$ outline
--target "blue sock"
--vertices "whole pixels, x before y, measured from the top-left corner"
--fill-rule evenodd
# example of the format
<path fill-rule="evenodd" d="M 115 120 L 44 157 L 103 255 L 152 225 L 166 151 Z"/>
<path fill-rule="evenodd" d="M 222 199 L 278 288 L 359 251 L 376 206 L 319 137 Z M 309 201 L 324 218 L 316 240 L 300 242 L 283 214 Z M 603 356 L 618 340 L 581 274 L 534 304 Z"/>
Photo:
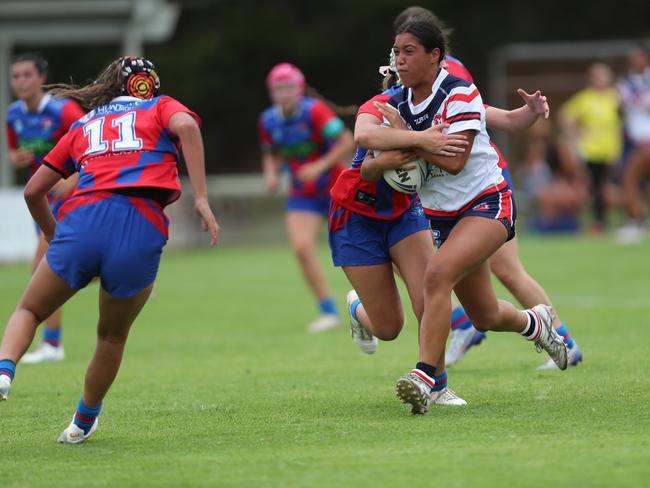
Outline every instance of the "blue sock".
<path fill-rule="evenodd" d="M 435 384 L 433 389 L 431 390 L 434 391 L 440 391 L 447 387 L 448 384 L 447 379 L 447 373 L 446 368 L 441 375 L 434 377 Z"/>
<path fill-rule="evenodd" d="M 15 375 L 16 365 L 12 360 L 6 359 L 2 359 L 4 360 L 0 360 L 0 375 L 5 375 L 9 377 L 12 382 Z"/>
<path fill-rule="evenodd" d="M 43 334 L 43 341 L 55 347 L 59 347 L 61 339 L 61 328 L 59 327 L 54 328 L 44 327 Z"/>
<path fill-rule="evenodd" d="M 335 301 L 332 297 L 327 297 L 323 299 L 318 302 L 319 309 L 321 314 L 326 315 L 324 314 L 331 315 L 338 315 L 338 313 Z"/>
<path fill-rule="evenodd" d="M 82 397 L 79 401 L 73 420 L 74 424 L 83 430 L 86 435 L 92 427 L 102 408 L 102 404 L 96 407 L 88 407 L 84 402 Z"/>
<path fill-rule="evenodd" d="M 451 330 L 460 330 L 467 329 L 472 326 L 471 322 L 465 312 L 462 306 L 457 306 L 452 310 L 451 325 Z"/>
<path fill-rule="evenodd" d="M 567 324 L 561 324 L 561 327 L 555 330 L 563 337 L 565 343 L 570 350 L 574 347 L 575 343 L 570 334 L 566 325 Z"/>
<path fill-rule="evenodd" d="M 358 321 L 359 320 L 357 316 L 357 309 L 358 307 L 361 303 L 359 299 L 357 297 L 350 305 L 350 313 L 354 319 Z"/>

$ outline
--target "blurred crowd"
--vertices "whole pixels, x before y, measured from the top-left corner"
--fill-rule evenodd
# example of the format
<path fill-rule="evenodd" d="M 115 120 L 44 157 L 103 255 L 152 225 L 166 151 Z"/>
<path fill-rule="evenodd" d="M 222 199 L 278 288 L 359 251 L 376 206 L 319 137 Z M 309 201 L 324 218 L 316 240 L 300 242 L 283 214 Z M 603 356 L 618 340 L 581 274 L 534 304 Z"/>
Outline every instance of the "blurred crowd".
<path fill-rule="evenodd" d="M 620 244 L 634 244 L 642 241 L 645 233 L 646 208 L 644 202 L 650 189 L 646 181 L 650 173 L 650 55 L 644 47 L 635 47 L 627 55 L 627 72 L 617 79 L 609 66 L 603 63 L 596 63 L 589 67 L 586 77 L 586 86 L 571 96 L 559 109 L 555 124 L 541 119 L 528 131 L 519 172 L 520 200 L 528 218 L 528 230 L 541 233 L 578 232 L 586 223 L 588 233 L 599 235 L 614 229 Z"/>

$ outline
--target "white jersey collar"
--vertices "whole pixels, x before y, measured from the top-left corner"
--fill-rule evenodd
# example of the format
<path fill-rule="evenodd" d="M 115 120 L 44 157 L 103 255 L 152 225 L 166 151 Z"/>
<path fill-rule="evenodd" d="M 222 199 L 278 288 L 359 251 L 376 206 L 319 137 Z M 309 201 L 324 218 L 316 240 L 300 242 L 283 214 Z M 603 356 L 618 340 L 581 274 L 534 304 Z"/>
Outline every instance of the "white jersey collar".
<path fill-rule="evenodd" d="M 50 101 L 52 98 L 51 94 L 45 93 L 41 99 L 37 108 L 36 113 L 42 113 L 47 105 Z M 26 102 L 23 100 L 21 104 L 22 111 L 25 113 L 29 112 Z"/>
<path fill-rule="evenodd" d="M 430 95 L 424 100 L 416 105 L 412 104 L 412 92 L 411 88 L 408 88 L 408 94 L 407 94 L 409 109 L 412 114 L 416 114 L 421 112 L 426 109 L 432 100 L 439 88 L 443 81 L 449 74 L 447 70 L 443 68 L 441 68 L 437 77 L 432 86 L 432 91 Z"/>

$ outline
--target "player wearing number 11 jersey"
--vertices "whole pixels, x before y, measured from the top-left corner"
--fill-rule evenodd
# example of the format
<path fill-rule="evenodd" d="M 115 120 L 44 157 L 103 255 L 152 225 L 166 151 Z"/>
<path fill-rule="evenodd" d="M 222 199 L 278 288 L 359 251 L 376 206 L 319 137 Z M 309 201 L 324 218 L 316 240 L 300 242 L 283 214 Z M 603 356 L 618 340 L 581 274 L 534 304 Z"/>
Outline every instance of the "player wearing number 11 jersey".
<path fill-rule="evenodd" d="M 155 280 L 162 251 L 167 239 L 167 219 L 162 209 L 180 196 L 177 166 L 181 144 L 195 198 L 195 207 L 215 246 L 218 237 L 219 227 L 208 204 L 204 170 L 204 156 L 198 116 L 174 99 L 158 95 L 160 83 L 152 63 L 144 58 L 127 57 L 113 61 L 94 83 L 82 88 L 62 86 L 53 92 L 77 100 L 92 111 L 72 126 L 70 130 L 44 158 L 43 164 L 28 183 L 24 193 L 29 209 L 50 245 L 7 326 L 0 350 L 0 401 L 7 399 L 14 377 L 17 363 L 31 342 L 38 324 L 97 275 L 101 281 L 97 347 L 86 374 L 84 391 L 70 425 L 60 434 L 59 443 L 82 443 L 95 431 L 103 400 L 118 371 L 130 327 L 147 300 Z M 61 207 L 56 224 L 44 196 L 61 178 L 66 178 L 79 172 L 79 181 L 73 196 Z"/>

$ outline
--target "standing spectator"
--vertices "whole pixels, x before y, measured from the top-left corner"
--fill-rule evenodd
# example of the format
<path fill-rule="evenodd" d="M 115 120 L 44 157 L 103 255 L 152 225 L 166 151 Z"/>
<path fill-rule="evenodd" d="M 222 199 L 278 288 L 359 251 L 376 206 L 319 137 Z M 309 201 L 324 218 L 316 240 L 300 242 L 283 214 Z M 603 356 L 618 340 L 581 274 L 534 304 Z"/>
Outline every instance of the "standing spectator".
<path fill-rule="evenodd" d="M 629 145 L 622 178 L 623 195 L 628 221 L 619 231 L 618 239 L 620 244 L 635 244 L 641 242 L 644 236 L 643 221 L 645 217 L 645 211 L 639 189 L 642 179 L 647 178 L 650 171 L 650 57 L 646 49 L 636 46 L 628 55 L 628 73 L 618 81 L 618 89 L 624 116 L 624 126 L 626 138 Z"/>
<path fill-rule="evenodd" d="M 611 69 L 603 63 L 595 63 L 588 69 L 588 86 L 575 94 L 565 103 L 560 112 L 560 121 L 569 141 L 575 144 L 579 155 L 586 165 L 591 181 L 591 190 L 593 201 L 593 221 L 592 229 L 598 234 L 606 229 L 606 211 L 609 206 L 608 191 L 611 169 L 615 163 L 619 160 L 622 148 L 622 138 L 618 96 L 613 86 L 614 77 Z"/>

